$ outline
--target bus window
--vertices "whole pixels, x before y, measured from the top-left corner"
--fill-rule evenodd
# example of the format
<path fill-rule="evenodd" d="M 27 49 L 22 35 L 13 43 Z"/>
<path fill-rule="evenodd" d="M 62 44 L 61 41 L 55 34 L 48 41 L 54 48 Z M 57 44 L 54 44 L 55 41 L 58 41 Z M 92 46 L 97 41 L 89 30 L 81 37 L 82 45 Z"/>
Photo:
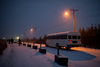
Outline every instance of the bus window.
<path fill-rule="evenodd" d="M 54 39 L 56 39 L 56 36 L 54 36 Z"/>
<path fill-rule="evenodd" d="M 71 35 L 69 35 L 68 38 L 71 39 Z"/>
<path fill-rule="evenodd" d="M 77 36 L 72 36 L 73 39 L 77 39 Z"/>
<path fill-rule="evenodd" d="M 52 39 L 52 36 L 50 36 L 49 39 Z"/>
<path fill-rule="evenodd" d="M 81 39 L 80 35 L 79 37 L 78 35 L 78 39 Z"/>
<path fill-rule="evenodd" d="M 52 36 L 52 39 L 54 39 L 54 36 Z"/>
<path fill-rule="evenodd" d="M 61 39 L 64 39 L 65 38 L 64 35 L 61 35 Z"/>
<path fill-rule="evenodd" d="M 67 35 L 61 35 L 61 39 L 67 39 Z"/>
<path fill-rule="evenodd" d="M 60 39 L 60 35 L 58 35 L 57 34 L 56 39 Z"/>
<path fill-rule="evenodd" d="M 52 39 L 52 36 L 50 36 L 49 39 Z"/>
<path fill-rule="evenodd" d="M 48 36 L 48 39 L 52 39 L 52 36 Z"/>

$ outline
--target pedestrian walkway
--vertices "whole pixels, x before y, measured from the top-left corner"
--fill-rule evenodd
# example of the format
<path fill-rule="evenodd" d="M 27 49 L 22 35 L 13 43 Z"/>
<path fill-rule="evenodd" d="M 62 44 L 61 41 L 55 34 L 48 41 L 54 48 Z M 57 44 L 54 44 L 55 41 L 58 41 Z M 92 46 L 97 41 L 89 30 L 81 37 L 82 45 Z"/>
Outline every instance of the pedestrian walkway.
<path fill-rule="evenodd" d="M 38 50 L 33 49 L 22 45 L 21 46 L 17 46 L 19 45 L 15 43 L 13 44 L 8 44 L 8 48 L 4 51 L 4 55 L 0 57 L 0 67 L 63 67 L 59 65 L 55 62 L 54 61 L 54 55 L 49 53 L 45 54 L 47 55 L 39 53 Z"/>

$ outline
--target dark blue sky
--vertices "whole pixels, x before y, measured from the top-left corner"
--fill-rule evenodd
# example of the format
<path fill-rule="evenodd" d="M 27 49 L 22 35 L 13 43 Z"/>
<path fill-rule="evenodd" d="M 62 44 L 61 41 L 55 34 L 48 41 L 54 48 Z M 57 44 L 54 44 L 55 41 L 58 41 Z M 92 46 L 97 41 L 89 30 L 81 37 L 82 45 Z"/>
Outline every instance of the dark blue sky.
<path fill-rule="evenodd" d="M 84 28 L 89 27 L 90 27 L 92 23 L 95 25 L 100 23 L 100 0 L 0 0 L 0 38 L 4 38 L 2 37 L 9 38 L 13 38 L 17 36 L 21 36 L 21 38 L 25 38 L 22 36 L 21 35 L 25 33 L 26 33 L 26 37 L 27 37 L 31 38 L 35 36 L 35 32 L 33 29 L 33 32 L 30 32 L 30 29 L 34 27 L 37 27 L 36 32 L 37 30 L 37 38 L 42 37 L 46 34 L 54 33 L 56 32 L 69 31 L 73 31 L 73 18 L 72 11 L 70 11 L 70 8 L 78 9 L 79 10 L 75 12 L 75 25 L 76 29 L 74 30 L 78 31 L 78 29 L 84 27 Z M 67 10 L 68 14 L 66 17 L 64 14 Z"/>

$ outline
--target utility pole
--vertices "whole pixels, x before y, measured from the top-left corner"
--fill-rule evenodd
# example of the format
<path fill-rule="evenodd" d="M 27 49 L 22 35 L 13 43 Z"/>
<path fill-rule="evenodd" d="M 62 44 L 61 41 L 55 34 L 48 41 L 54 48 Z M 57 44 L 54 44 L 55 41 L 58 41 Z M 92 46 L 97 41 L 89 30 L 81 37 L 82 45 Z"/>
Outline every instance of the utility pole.
<path fill-rule="evenodd" d="M 73 31 L 75 31 L 75 11 L 78 11 L 78 8 L 77 10 L 73 9 L 69 9 L 72 11 L 73 11 Z"/>
<path fill-rule="evenodd" d="M 33 27 L 35 30 L 35 40 L 36 38 L 36 31 L 37 27 Z"/>

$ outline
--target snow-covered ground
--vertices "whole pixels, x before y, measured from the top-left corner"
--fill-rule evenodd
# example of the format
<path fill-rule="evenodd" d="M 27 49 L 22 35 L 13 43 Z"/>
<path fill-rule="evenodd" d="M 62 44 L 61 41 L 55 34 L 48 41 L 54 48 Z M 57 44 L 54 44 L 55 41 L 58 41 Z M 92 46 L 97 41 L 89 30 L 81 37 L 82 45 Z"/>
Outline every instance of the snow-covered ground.
<path fill-rule="evenodd" d="M 13 44 L 8 44 L 8 48 L 2 53 L 5 53 L 1 56 L 0 57 L 0 67 L 65 67 L 67 66 L 62 66 L 58 64 L 55 62 L 54 61 L 54 57 L 57 52 L 57 49 L 55 48 L 45 47 L 44 43 L 43 45 L 42 43 L 42 48 L 45 48 L 47 50 L 46 54 L 43 54 L 39 53 L 39 51 L 26 46 L 20 45 L 22 46 L 17 46 L 19 45 L 15 43 Z M 87 48 L 81 47 L 74 47 L 76 48 L 71 48 L 71 50 L 64 50 L 60 49 L 60 54 L 62 54 L 68 57 L 68 67 L 100 67 L 100 50 L 96 49 Z M 38 48 L 41 46 L 38 44 L 33 44 L 39 47 Z M 32 43 L 29 44 L 33 45 Z"/>

